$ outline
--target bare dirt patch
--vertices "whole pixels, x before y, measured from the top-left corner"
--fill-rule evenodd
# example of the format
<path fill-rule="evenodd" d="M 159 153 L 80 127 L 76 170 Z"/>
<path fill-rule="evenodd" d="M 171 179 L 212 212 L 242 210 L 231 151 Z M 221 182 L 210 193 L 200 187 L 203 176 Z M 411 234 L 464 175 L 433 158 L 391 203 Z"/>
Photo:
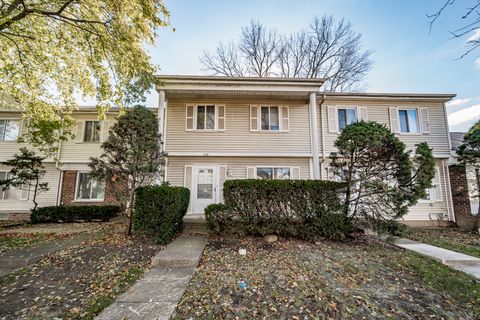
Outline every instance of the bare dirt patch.
<path fill-rule="evenodd" d="M 177 309 L 176 319 L 249 319 L 253 318 L 268 319 L 419 319 L 479 319 L 472 304 L 479 303 L 477 295 L 462 298 L 449 295 L 448 288 L 437 290 L 424 281 L 423 274 L 408 264 L 416 262 L 417 256 L 364 240 L 345 243 L 322 242 L 316 245 L 298 240 L 283 240 L 267 245 L 262 239 L 254 238 L 235 240 L 220 238 L 211 238 L 198 269 Z M 464 290 L 480 289 L 480 284 L 474 280 L 447 268 L 441 270 L 453 277 L 460 277 L 464 282 L 473 281 Z M 238 248 L 247 248 L 247 256 L 238 255 Z M 246 289 L 239 286 L 242 280 L 247 284 Z M 428 265 L 436 262 L 426 261 Z"/>
<path fill-rule="evenodd" d="M 48 256 L 40 262 L 18 271 L 11 275 L 0 278 L 0 299 L 2 303 L 0 307 L 0 319 L 50 319 L 56 317 L 66 319 L 90 319 L 111 303 L 115 296 L 126 290 L 130 284 L 140 277 L 149 266 L 151 257 L 162 248 L 143 237 L 127 237 L 123 234 L 125 226 L 111 223 L 104 224 L 95 231 L 99 234 L 95 239 Z"/>

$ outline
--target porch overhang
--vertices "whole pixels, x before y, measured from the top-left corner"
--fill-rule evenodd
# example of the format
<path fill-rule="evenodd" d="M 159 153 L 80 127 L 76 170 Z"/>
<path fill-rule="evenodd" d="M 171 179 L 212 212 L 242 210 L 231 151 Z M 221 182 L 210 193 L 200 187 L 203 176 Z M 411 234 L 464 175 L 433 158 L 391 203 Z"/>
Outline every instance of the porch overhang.
<path fill-rule="evenodd" d="M 160 83 L 156 86 L 156 91 L 165 91 L 166 99 L 220 99 L 254 97 L 264 99 L 301 100 L 308 101 L 310 93 L 318 93 L 324 81 L 319 79 L 279 78 L 234 77 L 214 76 L 189 76 L 167 75 L 156 76 Z"/>

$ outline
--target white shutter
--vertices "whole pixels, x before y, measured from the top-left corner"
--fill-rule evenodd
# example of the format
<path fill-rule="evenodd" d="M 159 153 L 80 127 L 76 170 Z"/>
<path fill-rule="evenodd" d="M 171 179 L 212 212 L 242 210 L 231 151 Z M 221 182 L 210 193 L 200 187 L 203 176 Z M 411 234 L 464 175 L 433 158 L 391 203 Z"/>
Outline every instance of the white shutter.
<path fill-rule="evenodd" d="M 188 131 L 193 131 L 194 129 L 194 106 L 192 105 L 187 105 L 186 108 L 186 119 L 185 130 Z"/>
<path fill-rule="evenodd" d="M 390 126 L 391 131 L 394 133 L 398 133 L 399 131 L 399 126 L 398 111 L 397 107 L 389 107 Z"/>
<path fill-rule="evenodd" d="M 281 107 L 281 125 L 282 131 L 289 131 L 289 107 L 285 106 L 283 107 Z"/>
<path fill-rule="evenodd" d="M 28 121 L 26 120 L 22 120 L 20 124 L 20 133 L 19 138 L 22 138 L 25 143 L 26 141 L 27 135 L 29 131 L 28 126 Z"/>
<path fill-rule="evenodd" d="M 430 129 L 429 118 L 428 108 L 420 108 L 420 120 L 422 133 L 426 133 L 428 134 L 430 133 Z"/>
<path fill-rule="evenodd" d="M 219 105 L 215 108 L 217 108 L 217 113 L 216 111 L 217 117 L 217 130 L 223 131 L 225 130 L 226 118 L 226 107 L 223 105 Z"/>
<path fill-rule="evenodd" d="M 193 167 L 189 165 L 186 165 L 184 171 L 184 187 L 189 188 L 191 191 L 192 189 L 192 180 L 193 176 L 192 171 L 193 173 Z"/>
<path fill-rule="evenodd" d="M 224 183 L 226 179 L 227 167 L 225 166 L 219 166 L 219 188 L 218 186 L 219 194 L 219 202 L 222 203 L 224 202 L 223 190 L 224 188 Z"/>
<path fill-rule="evenodd" d="M 21 186 L 21 189 L 19 191 L 19 199 L 22 200 L 28 200 L 29 196 L 29 188 L 28 188 L 25 186 Z"/>
<path fill-rule="evenodd" d="M 291 174 L 291 179 L 295 180 L 299 180 L 300 178 L 300 168 L 298 167 L 292 167 L 291 170 L 292 171 Z"/>
<path fill-rule="evenodd" d="M 254 167 L 247 167 L 247 179 L 255 179 L 256 177 L 256 168 Z"/>
<path fill-rule="evenodd" d="M 338 126 L 337 113 L 336 108 L 332 106 L 328 106 L 327 109 L 328 116 L 327 114 L 328 122 L 328 129 L 330 133 L 337 133 L 338 131 Z"/>
<path fill-rule="evenodd" d="M 250 106 L 250 131 L 258 131 L 259 124 L 258 117 L 259 107 L 257 106 Z"/>
<path fill-rule="evenodd" d="M 440 176 L 440 171 L 438 167 L 437 167 L 433 181 L 433 185 L 435 198 L 435 202 L 439 202 L 443 201 L 442 194 L 442 188 Z"/>
<path fill-rule="evenodd" d="M 102 121 L 101 126 L 102 124 L 101 133 L 101 142 L 103 142 L 107 140 L 109 132 L 110 126 L 110 121 Z"/>
<path fill-rule="evenodd" d="M 358 116 L 357 114 L 358 121 L 368 121 L 368 114 L 367 107 L 358 107 Z"/>
<path fill-rule="evenodd" d="M 81 120 L 83 121 L 77 121 L 76 131 L 75 138 L 75 142 L 78 143 L 82 143 L 84 139 L 85 121 Z"/>

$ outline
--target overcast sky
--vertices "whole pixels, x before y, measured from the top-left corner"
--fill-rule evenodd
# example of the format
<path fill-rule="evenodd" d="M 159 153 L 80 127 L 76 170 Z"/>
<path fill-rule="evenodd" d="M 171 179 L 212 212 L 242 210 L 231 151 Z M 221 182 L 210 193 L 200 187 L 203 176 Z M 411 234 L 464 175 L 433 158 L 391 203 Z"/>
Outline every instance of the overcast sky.
<path fill-rule="evenodd" d="M 458 97 L 448 105 L 449 120 L 451 131 L 466 131 L 475 120 L 480 118 L 480 67 L 479 50 L 462 59 L 458 59 L 465 50 L 465 44 L 468 37 L 480 37 L 480 31 L 461 39 L 453 39 L 448 32 L 461 26 L 460 18 L 471 0 L 457 1 L 458 5 L 449 9 L 437 22 L 429 35 L 427 14 L 435 12 L 445 0 L 405 0 L 399 1 L 387 0 L 289 0 L 241 0 L 234 1 L 218 0 L 166 0 L 166 4 L 171 13 L 171 27 L 159 29 L 156 47 L 150 49 L 154 63 L 159 65 L 163 74 L 204 74 L 198 58 L 203 49 L 214 49 L 219 41 L 227 42 L 233 39 L 237 39 L 242 27 L 248 24 L 251 19 L 257 20 L 281 32 L 287 33 L 307 27 L 314 16 L 331 15 L 351 21 L 354 30 L 362 34 L 364 48 L 373 50 L 372 57 L 375 63 L 366 80 L 366 92 L 456 93 Z M 148 96 L 147 105 L 156 105 L 157 95 L 153 93 Z"/>

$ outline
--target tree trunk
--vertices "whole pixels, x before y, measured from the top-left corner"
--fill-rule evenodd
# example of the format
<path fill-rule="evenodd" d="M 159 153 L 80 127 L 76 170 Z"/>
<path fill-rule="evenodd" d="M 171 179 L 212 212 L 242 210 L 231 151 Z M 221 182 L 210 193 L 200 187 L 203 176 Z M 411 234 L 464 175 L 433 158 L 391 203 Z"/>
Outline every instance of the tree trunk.
<path fill-rule="evenodd" d="M 39 182 L 38 179 L 37 179 L 34 190 L 33 198 L 32 199 L 33 204 L 34 202 L 34 207 L 32 211 L 35 212 L 37 208 L 38 204 L 36 200 L 37 195 L 38 187 Z M 30 184 L 29 185 L 30 187 Z"/>
<path fill-rule="evenodd" d="M 135 189 L 132 191 L 130 191 L 129 199 L 129 203 L 127 205 L 127 215 L 128 219 L 127 230 L 127 234 L 129 237 L 132 233 L 133 215 L 133 204 L 135 193 Z"/>

